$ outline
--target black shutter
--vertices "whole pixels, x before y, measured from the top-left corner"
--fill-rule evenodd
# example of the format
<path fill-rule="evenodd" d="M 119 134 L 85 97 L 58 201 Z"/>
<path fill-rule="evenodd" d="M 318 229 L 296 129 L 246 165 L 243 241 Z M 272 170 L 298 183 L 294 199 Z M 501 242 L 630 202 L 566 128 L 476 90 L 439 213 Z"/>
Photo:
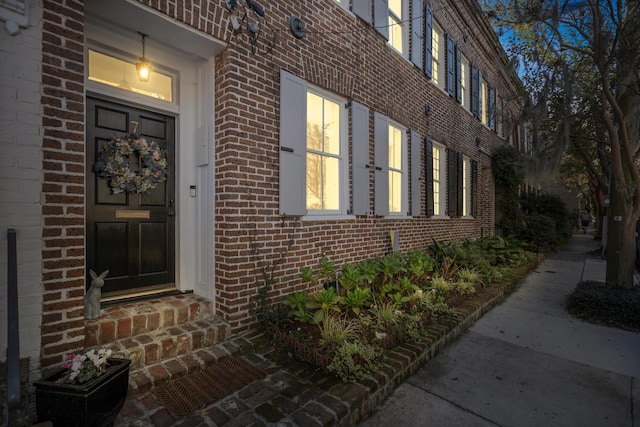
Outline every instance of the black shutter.
<path fill-rule="evenodd" d="M 434 215 L 433 184 L 433 143 L 430 138 L 426 138 L 425 142 L 426 144 L 425 166 L 426 184 L 426 206 L 427 216 L 430 217 Z"/>
<path fill-rule="evenodd" d="M 430 79 L 432 78 L 433 66 L 432 49 L 433 21 L 433 15 L 431 9 L 428 4 L 425 4 L 424 9 L 425 22 L 424 39 L 424 46 L 425 53 L 424 58 L 425 62 L 424 67 L 424 71 L 427 77 Z"/>
<path fill-rule="evenodd" d="M 478 68 L 478 113 L 477 117 L 482 121 L 483 103 L 483 91 L 482 86 L 483 80 L 482 73 Z"/>
<path fill-rule="evenodd" d="M 453 97 L 455 93 L 455 44 L 452 37 L 448 34 L 446 34 L 446 50 L 447 54 L 446 57 L 446 68 L 447 72 L 446 81 L 446 87 L 448 95 Z"/>
<path fill-rule="evenodd" d="M 496 105 L 495 92 L 495 88 L 489 86 L 489 97 L 488 120 L 490 129 L 495 130 L 496 126 Z"/>
<path fill-rule="evenodd" d="M 410 131 L 411 139 L 411 154 L 410 158 L 411 168 L 410 180 L 411 184 L 411 215 L 415 217 L 422 215 L 421 202 L 421 179 L 420 175 L 421 169 L 421 137 L 416 131 L 412 130 Z"/>
<path fill-rule="evenodd" d="M 478 68 L 473 64 L 471 67 L 471 111 L 473 116 L 477 118 L 479 117 L 479 93 L 480 95 L 479 86 L 479 72 Z"/>
<path fill-rule="evenodd" d="M 458 178 L 457 167 L 457 152 L 448 148 L 446 151 L 447 165 L 447 169 L 446 173 L 447 177 L 447 210 L 446 214 L 452 217 L 457 216 L 457 182 Z"/>
<path fill-rule="evenodd" d="M 471 160 L 471 215 L 476 218 L 478 214 L 478 164 L 477 160 Z"/>

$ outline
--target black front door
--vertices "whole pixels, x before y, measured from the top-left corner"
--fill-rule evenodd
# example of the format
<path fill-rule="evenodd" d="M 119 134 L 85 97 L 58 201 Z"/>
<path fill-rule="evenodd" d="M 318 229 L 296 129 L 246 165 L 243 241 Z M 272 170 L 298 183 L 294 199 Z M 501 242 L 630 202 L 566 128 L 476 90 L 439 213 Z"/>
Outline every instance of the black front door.
<path fill-rule="evenodd" d="M 175 123 L 174 118 L 145 110 L 93 98 L 87 98 L 86 174 L 87 178 L 86 222 L 87 288 L 91 281 L 88 270 L 92 268 L 98 275 L 108 268 L 109 272 L 102 289 L 103 297 L 126 295 L 140 292 L 175 287 Z M 125 193 L 113 194 L 108 179 L 98 176 L 94 170 L 94 165 L 103 145 L 113 137 L 124 137 L 132 133 L 155 142 L 167 153 L 167 180 L 158 184 L 155 188 L 143 194 Z M 130 168 L 136 170 L 140 168 L 140 159 L 133 153 L 130 157 Z"/>

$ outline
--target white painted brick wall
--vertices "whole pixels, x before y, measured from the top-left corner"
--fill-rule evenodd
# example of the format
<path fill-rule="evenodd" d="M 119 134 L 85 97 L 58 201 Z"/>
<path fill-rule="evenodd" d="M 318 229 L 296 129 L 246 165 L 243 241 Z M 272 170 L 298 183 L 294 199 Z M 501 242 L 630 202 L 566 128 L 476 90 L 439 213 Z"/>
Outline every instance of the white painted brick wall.
<path fill-rule="evenodd" d="M 41 80 L 42 39 L 41 32 L 42 0 L 33 0 L 29 27 L 12 37 L 4 28 L 4 23 L 0 22 L 0 103 L 0 269 L 0 325 L 0 360 L 6 360 L 7 336 L 6 322 L 7 316 L 7 229 L 14 227 L 17 231 L 18 286 L 20 327 L 20 357 L 31 357 L 31 372 L 39 367 L 40 351 L 40 330 L 42 315 L 42 212 L 41 194 L 42 182 Z"/>

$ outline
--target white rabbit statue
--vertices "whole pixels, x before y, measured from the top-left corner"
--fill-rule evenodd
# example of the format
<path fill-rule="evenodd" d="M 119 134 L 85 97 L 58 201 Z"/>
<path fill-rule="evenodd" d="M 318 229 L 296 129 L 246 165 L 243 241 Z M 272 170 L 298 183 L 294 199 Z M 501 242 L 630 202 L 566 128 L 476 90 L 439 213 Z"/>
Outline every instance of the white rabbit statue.
<path fill-rule="evenodd" d="M 101 316 L 101 289 L 104 285 L 104 278 L 108 275 L 109 271 L 108 269 L 99 275 L 97 275 L 94 271 L 90 269 L 90 275 L 92 279 L 91 285 L 84 298 L 84 315 L 86 320 L 95 319 Z"/>

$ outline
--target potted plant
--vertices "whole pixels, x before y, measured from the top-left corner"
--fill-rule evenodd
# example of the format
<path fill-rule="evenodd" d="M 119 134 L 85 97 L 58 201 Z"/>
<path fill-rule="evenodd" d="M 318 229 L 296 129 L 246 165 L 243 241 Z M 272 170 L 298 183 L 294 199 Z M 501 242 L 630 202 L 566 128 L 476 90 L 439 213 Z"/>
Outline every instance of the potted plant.
<path fill-rule="evenodd" d="M 96 427 L 111 426 L 122 407 L 126 398 L 128 387 L 128 374 L 131 361 L 127 359 L 111 358 L 111 350 L 90 350 L 82 355 L 69 355 L 61 370 L 47 378 L 34 383 L 36 390 L 36 402 L 37 414 L 39 421 L 52 421 L 55 426 L 87 426 Z"/>

